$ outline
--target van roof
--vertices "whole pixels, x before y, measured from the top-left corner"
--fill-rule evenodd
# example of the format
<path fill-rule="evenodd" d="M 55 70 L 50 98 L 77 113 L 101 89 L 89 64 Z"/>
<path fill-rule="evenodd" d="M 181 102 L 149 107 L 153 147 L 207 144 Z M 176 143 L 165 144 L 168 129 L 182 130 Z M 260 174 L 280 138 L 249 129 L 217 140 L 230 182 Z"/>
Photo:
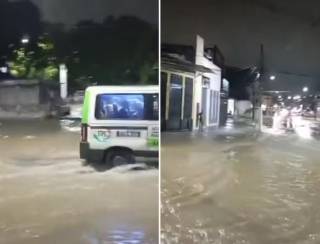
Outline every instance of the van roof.
<path fill-rule="evenodd" d="M 149 85 L 141 86 L 142 85 L 138 86 L 91 86 L 86 89 L 86 91 L 87 91 L 95 93 L 99 93 L 116 92 L 133 92 L 137 91 L 146 92 L 158 92 L 159 88 L 159 86 Z"/>

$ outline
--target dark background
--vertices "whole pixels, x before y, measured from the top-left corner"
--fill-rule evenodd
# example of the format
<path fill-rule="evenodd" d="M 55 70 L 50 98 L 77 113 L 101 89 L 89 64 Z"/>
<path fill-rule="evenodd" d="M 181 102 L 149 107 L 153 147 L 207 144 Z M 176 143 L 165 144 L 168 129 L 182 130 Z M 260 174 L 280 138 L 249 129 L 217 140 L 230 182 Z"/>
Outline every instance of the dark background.
<path fill-rule="evenodd" d="M 168 43 L 195 44 L 195 37 L 197 33 L 204 37 L 207 46 L 218 45 L 224 54 L 228 65 L 242 67 L 248 67 L 257 64 L 259 59 L 259 45 L 264 43 L 265 53 L 265 68 L 270 72 L 282 72 L 308 76 L 293 79 L 318 79 L 320 72 L 319 65 L 320 51 L 319 47 L 320 39 L 320 2 L 315 0 L 298 1 L 284 0 L 204 0 L 194 1 L 172 0 L 162 0 L 162 42 Z"/>
<path fill-rule="evenodd" d="M 116 16 L 127 15 L 135 16 L 152 24 L 157 26 L 158 22 L 158 1 L 154 0 L 32 0 L 39 8 L 45 21 L 65 23 L 69 26 L 75 24 L 79 21 L 85 19 L 91 19 L 97 21 L 102 21 L 105 16 L 110 15 Z"/>

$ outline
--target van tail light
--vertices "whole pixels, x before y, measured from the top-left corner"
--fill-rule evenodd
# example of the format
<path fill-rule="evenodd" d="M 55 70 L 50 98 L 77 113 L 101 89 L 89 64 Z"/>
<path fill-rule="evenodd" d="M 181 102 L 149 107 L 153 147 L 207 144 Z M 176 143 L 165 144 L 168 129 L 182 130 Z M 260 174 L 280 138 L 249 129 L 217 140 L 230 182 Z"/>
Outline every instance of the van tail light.
<path fill-rule="evenodd" d="M 83 142 L 87 142 L 88 130 L 88 125 L 86 124 L 81 124 L 81 141 Z"/>

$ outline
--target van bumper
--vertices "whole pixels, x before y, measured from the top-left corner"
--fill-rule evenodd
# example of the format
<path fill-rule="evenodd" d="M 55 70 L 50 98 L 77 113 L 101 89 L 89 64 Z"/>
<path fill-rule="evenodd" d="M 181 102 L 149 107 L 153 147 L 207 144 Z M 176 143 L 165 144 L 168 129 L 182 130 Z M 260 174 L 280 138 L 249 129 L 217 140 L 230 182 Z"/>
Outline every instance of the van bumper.
<path fill-rule="evenodd" d="M 103 160 L 104 154 L 104 150 L 94 150 L 89 148 L 89 143 L 85 142 L 80 142 L 80 158 L 89 161 L 96 162 L 100 162 Z"/>
<path fill-rule="evenodd" d="M 90 149 L 89 147 L 89 143 L 85 142 L 80 142 L 80 158 L 88 161 L 97 162 L 102 162 L 104 157 L 105 150 L 98 150 Z M 153 158 L 157 158 L 159 157 L 159 153 L 158 151 L 138 150 L 134 150 L 133 153 L 135 157 L 142 157 Z"/>

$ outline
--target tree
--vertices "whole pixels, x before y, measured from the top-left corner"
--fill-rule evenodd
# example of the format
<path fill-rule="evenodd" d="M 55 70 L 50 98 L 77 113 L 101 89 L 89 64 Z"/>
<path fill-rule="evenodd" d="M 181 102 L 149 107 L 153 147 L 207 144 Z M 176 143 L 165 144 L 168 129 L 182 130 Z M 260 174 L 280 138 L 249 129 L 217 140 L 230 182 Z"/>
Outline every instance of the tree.
<path fill-rule="evenodd" d="M 70 85 L 74 87 L 80 88 L 92 83 L 105 84 L 157 84 L 157 70 L 156 70 L 158 58 L 158 39 L 157 30 L 150 24 L 138 18 L 129 16 L 124 16 L 117 18 L 109 15 L 101 24 L 93 21 L 81 21 L 71 30 L 63 32 L 55 31 L 54 39 L 56 40 L 57 53 L 61 61 L 67 63 Z"/>
<path fill-rule="evenodd" d="M 36 79 L 45 80 L 53 80 L 58 78 L 59 69 L 57 60 L 55 56 L 55 50 L 53 42 L 51 41 L 49 37 L 45 35 L 40 37 L 37 43 L 36 48 L 30 49 L 26 46 L 19 47 L 13 51 L 13 54 L 9 62 L 9 67 L 11 75 L 18 78 Z"/>

